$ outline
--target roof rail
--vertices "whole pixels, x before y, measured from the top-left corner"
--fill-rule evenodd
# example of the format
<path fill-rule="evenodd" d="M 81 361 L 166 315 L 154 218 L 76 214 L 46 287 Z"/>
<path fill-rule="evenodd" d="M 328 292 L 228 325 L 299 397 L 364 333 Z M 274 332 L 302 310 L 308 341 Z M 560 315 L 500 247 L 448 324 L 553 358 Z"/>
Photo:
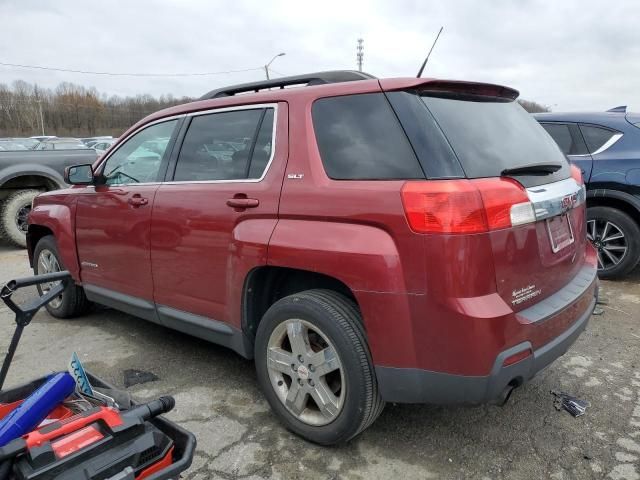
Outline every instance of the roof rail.
<path fill-rule="evenodd" d="M 626 113 L 627 106 L 626 105 L 624 106 L 620 106 L 609 109 L 607 112 L 620 113 Z"/>
<path fill-rule="evenodd" d="M 339 70 L 337 71 L 329 71 L 284 77 L 268 80 L 234 85 L 213 90 L 199 98 L 203 100 L 231 96 L 241 93 L 256 92 L 262 90 L 276 88 L 284 89 L 285 87 L 295 85 L 308 86 L 353 81 L 375 79 L 376 77 L 367 73 L 357 71 L 345 70 Z"/>

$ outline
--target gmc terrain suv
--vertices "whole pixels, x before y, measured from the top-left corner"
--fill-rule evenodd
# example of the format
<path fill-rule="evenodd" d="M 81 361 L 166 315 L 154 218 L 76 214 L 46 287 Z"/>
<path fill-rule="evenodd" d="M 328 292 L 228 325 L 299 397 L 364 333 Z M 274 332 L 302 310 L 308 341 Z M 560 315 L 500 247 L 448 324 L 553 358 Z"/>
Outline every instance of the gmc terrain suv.
<path fill-rule="evenodd" d="M 36 274 L 67 268 L 76 282 L 47 308 L 57 318 L 78 315 L 94 301 L 222 345 L 255 360 L 258 380 L 273 410 L 289 429 L 314 442 L 329 444 L 347 441 L 369 426 L 381 412 L 385 402 L 476 403 L 506 401 L 510 393 L 565 352 L 585 328 L 597 296 L 597 257 L 586 237 L 585 192 L 579 168 L 571 167 L 549 134 L 516 103 L 517 91 L 496 85 L 414 78 L 380 80 L 360 72 L 336 71 L 293 77 L 214 90 L 199 101 L 154 113 L 134 126 L 94 164 L 68 167 L 65 179 L 75 187 L 38 195 L 30 215 L 28 250 Z"/>
<path fill-rule="evenodd" d="M 640 261 L 640 115 L 626 112 L 626 106 L 613 108 L 606 112 L 545 113 L 534 115 L 572 162 L 581 168 L 587 190 L 587 236 L 597 250 L 599 273 L 600 278 L 612 278 L 622 276 L 632 271 Z"/>

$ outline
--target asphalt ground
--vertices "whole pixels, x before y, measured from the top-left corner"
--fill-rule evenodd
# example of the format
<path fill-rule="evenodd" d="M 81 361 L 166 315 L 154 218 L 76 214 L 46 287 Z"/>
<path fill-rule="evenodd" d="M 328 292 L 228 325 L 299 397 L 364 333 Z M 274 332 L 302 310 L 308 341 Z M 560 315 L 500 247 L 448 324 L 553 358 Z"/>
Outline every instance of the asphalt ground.
<path fill-rule="evenodd" d="M 373 426 L 347 445 L 331 448 L 315 446 L 286 431 L 274 417 L 257 386 L 253 363 L 225 349 L 113 310 L 101 309 L 76 320 L 58 320 L 41 311 L 27 328 L 9 374 L 7 388 L 53 371 L 65 369 L 71 354 L 75 350 L 91 372 L 123 389 L 126 369 L 152 373 L 159 379 L 127 388 L 137 401 L 149 400 L 168 393 L 175 396 L 178 406 L 167 417 L 197 434 L 198 446 L 192 467 L 183 477 L 190 479 L 322 479 L 326 478 L 347 479 L 544 479 L 640 479 L 640 269 L 623 281 L 602 281 L 601 294 L 609 304 L 602 306 L 602 314 L 592 317 L 589 326 L 568 353 L 526 385 L 516 391 L 506 406 L 440 407 L 421 405 L 389 405 Z M 0 284 L 18 276 L 31 275 L 25 251 L 0 243 Z M 590 402 L 585 414 L 577 418 L 554 408 L 551 390 L 562 390 Z M 13 330 L 13 314 L 0 303 L 0 352 L 5 350 Z M 19 301 L 35 294 L 33 289 L 14 295 Z"/>

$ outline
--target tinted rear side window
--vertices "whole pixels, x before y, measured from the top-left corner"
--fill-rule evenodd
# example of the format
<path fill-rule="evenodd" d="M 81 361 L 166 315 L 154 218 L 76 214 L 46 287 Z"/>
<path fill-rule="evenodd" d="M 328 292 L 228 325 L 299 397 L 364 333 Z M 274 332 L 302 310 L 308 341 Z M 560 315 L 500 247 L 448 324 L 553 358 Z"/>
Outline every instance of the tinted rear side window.
<path fill-rule="evenodd" d="M 564 124 L 542 124 L 543 128 L 547 131 L 565 154 L 571 154 L 573 146 L 573 139 L 569 130 L 568 126 Z"/>
<path fill-rule="evenodd" d="M 332 179 L 347 180 L 424 179 L 424 174 L 408 140 L 394 113 L 384 95 L 380 93 L 354 95 L 319 99 L 314 104 L 312 109 L 313 123 L 319 150 L 326 173 Z"/>
<path fill-rule="evenodd" d="M 174 181 L 240 180 L 260 178 L 264 172 L 271 154 L 271 140 L 273 128 L 273 109 L 252 109 L 215 113 L 196 116 L 192 119 L 184 139 L 178 158 L 174 176 Z"/>
<path fill-rule="evenodd" d="M 613 135 L 618 132 L 604 128 L 588 125 L 579 125 L 586 143 L 591 153 L 595 152 L 603 146 Z"/>

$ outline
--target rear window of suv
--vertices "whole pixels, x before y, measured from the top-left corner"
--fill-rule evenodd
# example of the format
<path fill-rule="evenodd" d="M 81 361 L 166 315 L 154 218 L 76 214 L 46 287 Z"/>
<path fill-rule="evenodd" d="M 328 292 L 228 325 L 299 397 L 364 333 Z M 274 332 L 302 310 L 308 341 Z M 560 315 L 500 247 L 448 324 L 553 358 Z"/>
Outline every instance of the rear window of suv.
<path fill-rule="evenodd" d="M 554 174 L 544 176 L 543 183 L 549 183 L 569 176 L 568 163 L 558 146 L 537 122 L 516 101 L 505 101 L 488 97 L 443 98 L 434 96 L 421 95 L 420 99 L 432 114 L 450 143 L 468 178 L 497 177 L 504 170 L 537 163 L 558 163 L 565 167 Z"/>

